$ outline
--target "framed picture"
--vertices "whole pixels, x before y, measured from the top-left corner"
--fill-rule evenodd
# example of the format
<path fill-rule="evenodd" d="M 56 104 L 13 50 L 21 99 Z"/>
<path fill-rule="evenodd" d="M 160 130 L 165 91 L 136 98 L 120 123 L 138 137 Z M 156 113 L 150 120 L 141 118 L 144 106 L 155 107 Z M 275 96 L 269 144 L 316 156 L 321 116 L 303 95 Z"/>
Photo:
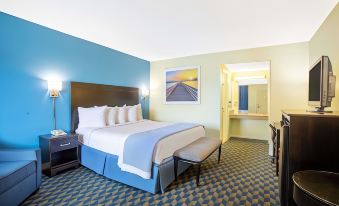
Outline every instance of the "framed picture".
<path fill-rule="evenodd" d="M 165 104 L 200 104 L 200 66 L 189 66 L 187 67 L 169 68 L 165 70 L 165 90 L 166 88 L 165 95 Z"/>

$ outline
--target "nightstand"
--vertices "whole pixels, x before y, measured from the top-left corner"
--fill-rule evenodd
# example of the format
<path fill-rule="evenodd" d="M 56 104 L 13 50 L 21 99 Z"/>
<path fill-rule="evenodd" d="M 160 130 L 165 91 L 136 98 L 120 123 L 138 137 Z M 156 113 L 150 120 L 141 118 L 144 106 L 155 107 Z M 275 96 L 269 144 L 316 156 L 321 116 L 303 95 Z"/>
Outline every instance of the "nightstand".
<path fill-rule="evenodd" d="M 39 142 L 41 150 L 42 158 L 42 162 L 48 164 L 47 168 L 44 168 L 43 173 L 51 177 L 57 174 L 57 173 L 73 167 L 79 167 L 78 148 L 78 134 L 69 134 L 58 136 L 54 136 L 47 134 L 49 135 L 43 135 L 39 136 Z"/>

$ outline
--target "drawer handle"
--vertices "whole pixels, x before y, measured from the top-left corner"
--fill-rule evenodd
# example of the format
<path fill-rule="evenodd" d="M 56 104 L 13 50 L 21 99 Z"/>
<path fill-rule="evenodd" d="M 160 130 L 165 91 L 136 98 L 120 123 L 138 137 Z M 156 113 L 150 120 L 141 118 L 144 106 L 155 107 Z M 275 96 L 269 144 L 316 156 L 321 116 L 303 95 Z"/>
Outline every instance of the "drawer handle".
<path fill-rule="evenodd" d="M 60 144 L 60 147 L 62 147 L 70 145 L 70 142 L 65 144 Z"/>

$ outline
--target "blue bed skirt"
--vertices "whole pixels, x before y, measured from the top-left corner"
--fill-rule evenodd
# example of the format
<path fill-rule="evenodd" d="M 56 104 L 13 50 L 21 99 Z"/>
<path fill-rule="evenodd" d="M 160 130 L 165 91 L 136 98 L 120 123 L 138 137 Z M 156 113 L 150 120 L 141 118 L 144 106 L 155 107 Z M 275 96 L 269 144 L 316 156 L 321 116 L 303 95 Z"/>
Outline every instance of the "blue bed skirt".
<path fill-rule="evenodd" d="M 153 163 L 152 170 L 152 175 L 151 179 L 145 179 L 137 175 L 127 172 L 121 170 L 117 164 L 118 160 L 118 156 L 106 153 L 84 145 L 80 145 L 80 161 L 82 165 L 94 171 L 95 172 L 108 178 L 154 194 L 161 192 L 164 193 L 166 189 L 174 180 L 174 164 L 172 156 L 166 159 L 159 165 Z M 183 162 L 179 162 L 178 167 L 178 174 L 180 174 L 186 170 L 190 165 L 190 164 Z"/>

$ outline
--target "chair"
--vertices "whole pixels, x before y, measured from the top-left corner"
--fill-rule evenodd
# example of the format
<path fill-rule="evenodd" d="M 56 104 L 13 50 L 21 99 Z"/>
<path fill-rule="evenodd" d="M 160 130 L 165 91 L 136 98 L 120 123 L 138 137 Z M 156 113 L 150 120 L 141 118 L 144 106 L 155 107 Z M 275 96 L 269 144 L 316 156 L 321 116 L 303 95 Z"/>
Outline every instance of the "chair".
<path fill-rule="evenodd" d="M 280 142 L 280 128 L 278 124 L 276 123 L 272 123 L 274 124 L 269 124 L 269 125 L 271 129 L 271 135 L 273 146 L 273 150 L 272 163 L 274 163 L 275 161 L 276 167 L 276 176 L 280 175 L 279 174 L 279 164 Z"/>
<path fill-rule="evenodd" d="M 299 171 L 293 174 L 292 178 L 294 186 L 293 189 L 293 198 L 295 202 L 298 206 L 339 206 L 339 173 L 336 173 L 324 171 L 304 170 L 306 171 Z"/>
<path fill-rule="evenodd" d="M 12 205 L 17 205 L 24 201 L 28 197 L 33 193 L 38 190 L 41 184 L 41 153 L 40 149 L 0 149 L 0 201 L 1 205 L 11 206 Z"/>

